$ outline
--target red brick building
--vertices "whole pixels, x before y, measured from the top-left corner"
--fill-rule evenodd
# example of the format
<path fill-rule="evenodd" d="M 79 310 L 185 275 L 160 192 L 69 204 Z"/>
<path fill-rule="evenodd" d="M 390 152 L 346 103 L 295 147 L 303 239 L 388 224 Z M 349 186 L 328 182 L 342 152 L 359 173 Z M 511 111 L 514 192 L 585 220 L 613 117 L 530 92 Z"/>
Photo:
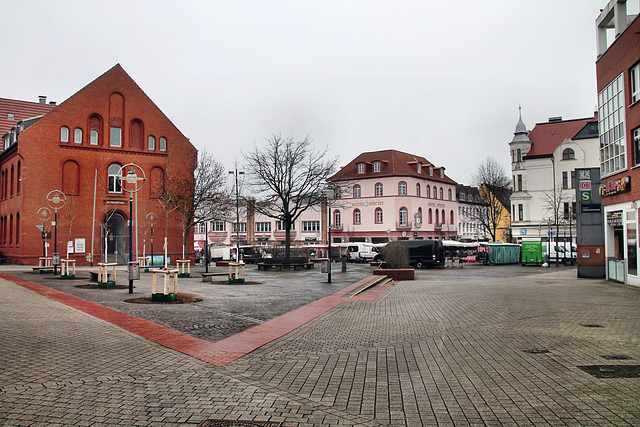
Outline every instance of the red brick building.
<path fill-rule="evenodd" d="M 58 209 L 57 236 L 57 250 L 65 259 L 70 241 L 74 252 L 70 257 L 77 260 L 79 265 L 87 263 L 87 255 L 92 254 L 95 262 L 104 259 L 105 248 L 108 262 L 127 263 L 129 250 L 127 222 L 130 218 L 129 194 L 117 176 L 122 166 L 132 163 L 139 166 L 146 178 L 140 191 L 136 193 L 133 218 L 134 255 L 150 254 L 151 223 L 145 219 L 153 213 L 157 218 L 154 228 L 154 254 L 162 254 L 166 227 L 170 260 L 182 257 L 182 230 L 173 211 L 167 220 L 164 209 L 155 197 L 166 176 L 175 176 L 193 180 L 192 160 L 197 156 L 197 151 L 189 141 L 118 64 L 59 105 L 0 99 L 0 131 L 3 136 L 3 150 L 0 154 L 0 254 L 15 263 L 27 264 L 36 263 L 43 254 L 43 239 L 39 227 L 51 232 L 47 253 L 51 256 L 54 246 L 54 212 L 46 196 L 55 190 L 62 191 L 66 197 L 66 204 Z M 51 212 L 51 217 L 43 221 L 39 213 L 46 206 Z M 193 234 L 188 239 L 189 254 L 193 252 Z"/>
<path fill-rule="evenodd" d="M 611 0 L 602 11 L 596 22 L 597 27 L 598 55 L 596 67 L 598 98 L 598 113 L 600 140 L 600 161 L 601 183 L 600 191 L 605 218 L 605 253 L 608 277 L 630 284 L 640 285 L 640 277 L 638 261 L 638 244 L 640 185 L 640 17 L 627 14 L 627 0 Z"/>

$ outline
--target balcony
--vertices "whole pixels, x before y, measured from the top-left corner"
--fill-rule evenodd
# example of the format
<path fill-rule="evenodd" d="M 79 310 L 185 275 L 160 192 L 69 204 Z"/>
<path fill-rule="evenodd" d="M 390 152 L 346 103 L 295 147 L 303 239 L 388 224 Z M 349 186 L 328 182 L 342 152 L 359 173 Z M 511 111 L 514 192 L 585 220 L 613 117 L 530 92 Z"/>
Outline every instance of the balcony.
<path fill-rule="evenodd" d="M 403 222 L 396 222 L 396 230 L 405 230 L 403 231 L 411 230 L 412 228 L 412 221 L 409 221 L 405 223 Z"/>
<path fill-rule="evenodd" d="M 343 229 L 343 223 L 341 223 L 335 224 L 335 223 L 331 225 L 331 229 L 337 231 L 342 231 Z"/>

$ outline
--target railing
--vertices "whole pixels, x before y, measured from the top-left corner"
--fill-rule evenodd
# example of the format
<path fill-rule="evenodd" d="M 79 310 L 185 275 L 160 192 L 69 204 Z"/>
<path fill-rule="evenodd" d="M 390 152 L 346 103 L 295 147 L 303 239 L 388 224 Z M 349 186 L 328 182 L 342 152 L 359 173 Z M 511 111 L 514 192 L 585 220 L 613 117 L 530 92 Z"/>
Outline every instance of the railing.
<path fill-rule="evenodd" d="M 410 221 L 405 223 L 401 222 L 396 222 L 396 230 L 400 229 L 404 229 L 404 230 L 413 228 L 412 227 L 412 222 Z"/>

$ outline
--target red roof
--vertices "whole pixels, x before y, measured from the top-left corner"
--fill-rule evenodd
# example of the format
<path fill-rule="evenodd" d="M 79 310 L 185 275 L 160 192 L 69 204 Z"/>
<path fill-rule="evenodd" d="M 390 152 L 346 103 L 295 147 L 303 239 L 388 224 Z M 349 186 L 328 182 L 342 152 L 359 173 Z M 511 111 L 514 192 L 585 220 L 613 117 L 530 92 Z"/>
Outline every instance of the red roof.
<path fill-rule="evenodd" d="M 46 114 L 57 106 L 45 103 L 24 101 L 0 98 L 0 137 L 12 129 L 18 121 L 39 116 Z"/>
<path fill-rule="evenodd" d="M 413 176 L 431 179 L 435 181 L 446 182 L 455 184 L 455 182 L 444 174 L 440 177 L 440 171 L 445 169 L 442 167 L 436 167 L 424 157 L 414 155 L 390 149 L 381 151 L 362 153 L 329 179 L 332 180 L 342 180 L 357 179 L 386 176 Z M 380 162 L 380 172 L 373 172 L 373 162 Z M 358 164 L 365 163 L 365 174 L 358 173 Z M 421 164 L 421 171 L 419 174 L 417 164 Z M 430 166 L 433 166 L 433 175 L 430 175 Z"/>
<path fill-rule="evenodd" d="M 536 124 L 530 133 L 529 138 L 533 143 L 531 149 L 526 156 L 545 156 L 552 155 L 556 148 L 567 138 L 573 139 L 588 123 L 594 121 L 594 118 L 586 118 L 584 119 L 579 119 Z"/>

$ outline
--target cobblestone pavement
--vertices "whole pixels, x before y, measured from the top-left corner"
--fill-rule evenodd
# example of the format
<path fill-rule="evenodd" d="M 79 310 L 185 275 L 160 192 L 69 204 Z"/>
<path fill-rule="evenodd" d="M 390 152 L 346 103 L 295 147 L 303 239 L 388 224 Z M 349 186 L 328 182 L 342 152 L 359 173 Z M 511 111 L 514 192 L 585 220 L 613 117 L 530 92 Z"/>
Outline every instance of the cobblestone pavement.
<path fill-rule="evenodd" d="M 400 282 L 373 301 L 349 299 L 292 332 L 220 368 L 166 348 L 4 280 L 0 280 L 0 338 L 3 356 L 0 360 L 0 424 L 9 425 L 197 425 L 207 419 L 233 419 L 282 422 L 284 426 L 309 425 L 640 425 L 640 378 L 597 378 L 581 370 L 578 366 L 596 366 L 596 372 L 610 372 L 608 365 L 636 366 L 640 357 L 640 289 L 595 280 L 575 279 L 575 269 L 470 268 L 452 269 L 418 272 L 416 281 Z M 233 286 L 203 285 L 222 293 L 253 290 L 256 312 L 270 313 L 259 307 L 263 299 L 283 299 L 296 288 L 288 285 L 267 297 L 257 285 Z M 120 302 L 121 291 L 97 291 L 71 287 L 70 292 L 83 292 L 108 304 L 133 305 Z M 297 280 L 302 290 L 295 298 L 317 298 L 306 285 L 313 273 L 302 274 Z M 245 313 L 251 297 L 228 296 L 226 301 L 244 297 L 239 313 Z M 322 292 L 326 295 L 347 285 L 339 283 Z M 69 286 L 49 277 L 52 287 Z M 163 311 L 167 306 L 150 306 L 149 310 Z M 221 302 L 220 310 L 232 311 Z M 286 304 L 272 303 L 283 310 Z M 29 279 L 42 277 L 29 273 Z"/>

